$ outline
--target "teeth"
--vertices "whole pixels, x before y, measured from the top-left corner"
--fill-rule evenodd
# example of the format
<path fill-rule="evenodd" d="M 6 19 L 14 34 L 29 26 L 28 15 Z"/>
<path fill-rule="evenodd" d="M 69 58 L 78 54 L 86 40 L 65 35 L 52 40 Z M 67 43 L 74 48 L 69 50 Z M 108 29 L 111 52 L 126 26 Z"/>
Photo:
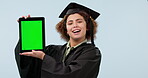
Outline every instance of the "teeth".
<path fill-rule="evenodd" d="M 76 31 L 72 31 L 75 33 L 81 31 L 79 30 L 74 30 Z"/>

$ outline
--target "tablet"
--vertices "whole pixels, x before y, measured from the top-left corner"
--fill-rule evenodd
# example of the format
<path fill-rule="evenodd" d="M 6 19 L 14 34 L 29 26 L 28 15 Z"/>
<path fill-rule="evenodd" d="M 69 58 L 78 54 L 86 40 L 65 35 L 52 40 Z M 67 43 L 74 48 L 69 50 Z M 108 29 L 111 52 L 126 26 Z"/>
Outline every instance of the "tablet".
<path fill-rule="evenodd" d="M 24 18 L 19 18 L 19 28 L 20 44 L 20 48 L 21 52 L 29 52 L 33 50 L 39 50 L 44 51 L 45 45 L 45 21 L 44 17 L 31 17 L 26 19 Z"/>

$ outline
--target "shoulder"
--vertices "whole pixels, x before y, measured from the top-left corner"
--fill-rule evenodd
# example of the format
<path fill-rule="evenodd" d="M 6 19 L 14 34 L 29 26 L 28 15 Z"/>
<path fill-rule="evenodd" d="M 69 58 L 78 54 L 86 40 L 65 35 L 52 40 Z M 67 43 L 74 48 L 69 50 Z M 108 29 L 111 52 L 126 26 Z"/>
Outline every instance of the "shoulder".
<path fill-rule="evenodd" d="M 101 57 L 101 53 L 98 47 L 91 45 L 93 44 L 87 43 L 85 43 L 83 44 L 78 47 L 77 46 L 76 52 L 77 50 L 77 54 L 78 52 L 80 56 L 77 58 L 82 60 L 83 59 L 93 60 L 96 59 L 100 59 Z"/>
<path fill-rule="evenodd" d="M 86 50 L 96 50 L 100 51 L 98 47 L 95 46 L 90 43 L 85 43 L 80 46 L 80 47 Z"/>
<path fill-rule="evenodd" d="M 94 55 L 98 54 L 96 55 L 101 55 L 101 52 L 99 48 L 95 46 L 90 43 L 85 43 L 83 44 L 79 47 L 77 48 L 81 49 L 83 55 L 83 53 L 86 54 L 84 53 L 96 54 Z"/>

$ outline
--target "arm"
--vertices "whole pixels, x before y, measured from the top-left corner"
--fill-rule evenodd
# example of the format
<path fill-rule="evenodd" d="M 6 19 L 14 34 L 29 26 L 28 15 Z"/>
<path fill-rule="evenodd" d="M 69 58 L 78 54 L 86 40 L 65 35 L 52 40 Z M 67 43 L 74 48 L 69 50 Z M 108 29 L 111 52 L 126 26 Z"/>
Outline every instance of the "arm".
<path fill-rule="evenodd" d="M 15 48 L 15 57 L 18 68 L 20 75 L 21 78 L 40 78 L 41 68 L 42 61 L 39 59 L 31 57 L 25 56 L 21 56 L 19 55 L 20 51 L 20 43 L 18 40 L 18 43 Z"/>
<path fill-rule="evenodd" d="M 24 61 L 28 59 L 28 57 L 26 56 L 21 56 L 19 55 L 20 49 L 20 44 L 19 40 L 15 48 L 15 57 L 18 68 L 21 78 L 27 78 L 27 76 L 26 76 L 29 69 L 29 64 L 31 61 L 32 60 Z"/>

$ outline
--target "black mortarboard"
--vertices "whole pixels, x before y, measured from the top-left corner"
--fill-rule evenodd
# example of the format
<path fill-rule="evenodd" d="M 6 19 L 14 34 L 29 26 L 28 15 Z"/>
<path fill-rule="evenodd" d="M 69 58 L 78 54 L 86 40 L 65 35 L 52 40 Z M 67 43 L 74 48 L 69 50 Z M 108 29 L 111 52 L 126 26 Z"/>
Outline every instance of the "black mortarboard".
<path fill-rule="evenodd" d="M 69 4 L 63 11 L 60 15 L 59 18 L 62 18 L 66 15 L 78 12 L 83 10 L 84 11 L 90 15 L 94 20 L 100 15 L 99 13 L 91 9 L 79 4 L 73 2 Z"/>
<path fill-rule="evenodd" d="M 59 17 L 60 18 L 64 18 L 65 15 L 73 14 L 76 13 L 80 11 L 84 11 L 91 16 L 91 18 L 95 19 L 94 20 L 101 14 L 91 9 L 79 4 L 73 2 L 69 4 L 62 12 Z M 94 27 L 92 21 L 90 20 L 91 21 L 90 24 L 91 28 L 90 26 L 91 32 L 90 30 L 91 38 L 91 42 L 94 46 L 95 44 L 94 45 L 94 40 L 93 36 L 94 38 L 93 33 L 93 29 Z"/>

